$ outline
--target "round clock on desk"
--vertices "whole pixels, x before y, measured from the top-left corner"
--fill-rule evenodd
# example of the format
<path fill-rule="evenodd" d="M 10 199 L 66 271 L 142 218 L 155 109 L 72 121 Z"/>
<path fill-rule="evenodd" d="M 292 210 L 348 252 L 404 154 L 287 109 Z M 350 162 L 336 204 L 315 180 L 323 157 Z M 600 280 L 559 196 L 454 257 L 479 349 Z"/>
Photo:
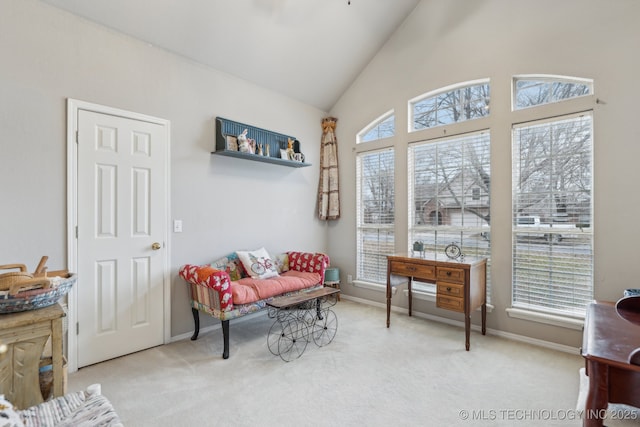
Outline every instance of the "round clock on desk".
<path fill-rule="evenodd" d="M 457 259 L 462 256 L 461 248 L 454 242 L 452 242 L 452 243 L 445 247 L 445 253 L 449 259 Z"/>

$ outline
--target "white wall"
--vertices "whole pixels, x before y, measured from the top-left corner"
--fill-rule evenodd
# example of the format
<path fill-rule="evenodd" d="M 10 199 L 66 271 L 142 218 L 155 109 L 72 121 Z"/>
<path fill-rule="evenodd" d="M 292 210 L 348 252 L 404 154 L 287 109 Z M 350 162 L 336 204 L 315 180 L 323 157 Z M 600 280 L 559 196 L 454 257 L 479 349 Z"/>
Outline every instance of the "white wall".
<path fill-rule="evenodd" d="M 73 98 L 171 120 L 171 219 L 183 219 L 184 233 L 171 235 L 172 336 L 192 331 L 193 325 L 185 284 L 177 278 L 177 269 L 184 263 L 204 263 L 238 249 L 254 249 L 264 245 L 271 252 L 290 250 L 324 251 L 326 244 L 326 224 L 315 219 L 321 121 L 325 114 L 321 111 L 107 29 L 35 0 L 0 0 L 0 237 L 0 263 L 25 263 L 33 270 L 42 255 L 49 255 L 49 269 L 67 268 L 66 219 L 66 98 Z M 297 137 L 302 142 L 302 150 L 313 167 L 297 169 L 210 155 L 214 145 L 215 119 L 217 115 Z M 203 317 L 203 326 L 214 322 Z"/>
<path fill-rule="evenodd" d="M 406 144 L 418 137 L 407 133 L 407 99 L 445 86 L 474 79 L 491 78 L 492 106 L 489 122 L 492 138 L 492 293 L 495 310 L 487 316 L 490 328 L 573 346 L 580 346 L 582 332 L 510 318 L 505 314 L 511 300 L 511 203 L 510 132 L 513 115 L 510 111 L 510 80 L 513 75 L 536 73 L 594 78 L 596 96 L 605 103 L 590 106 L 594 109 L 595 299 L 618 300 L 626 287 L 638 287 L 636 260 L 640 252 L 639 233 L 634 226 L 640 207 L 636 184 L 640 181 L 640 131 L 636 125 L 640 87 L 637 83 L 640 67 L 640 30 L 636 22 L 640 13 L 640 2 L 633 0 L 542 0 L 534 1 L 493 0 L 471 1 L 423 0 L 399 30 L 379 53 L 330 112 L 340 120 L 337 128 L 344 218 L 329 226 L 328 250 L 335 265 L 340 266 L 343 274 L 355 274 L 355 135 L 375 118 L 393 108 L 396 115 L 396 187 L 397 251 L 407 249 Z M 341 288 L 344 294 L 384 302 L 384 293 L 346 285 Z M 447 316 L 430 302 L 419 302 L 413 309 Z M 398 292 L 392 301 L 406 307 L 406 298 Z"/>

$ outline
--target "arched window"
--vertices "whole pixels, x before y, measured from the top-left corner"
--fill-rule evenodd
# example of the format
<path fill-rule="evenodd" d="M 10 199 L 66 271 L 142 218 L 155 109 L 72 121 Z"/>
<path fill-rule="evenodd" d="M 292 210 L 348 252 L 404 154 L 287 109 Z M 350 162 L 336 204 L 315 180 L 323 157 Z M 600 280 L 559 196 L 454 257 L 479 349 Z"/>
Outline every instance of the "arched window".
<path fill-rule="evenodd" d="M 513 92 L 514 96 L 513 103 L 513 109 L 515 110 L 527 108 L 545 104 L 552 103 L 592 94 L 593 92 L 593 81 L 589 79 L 583 79 L 571 77 L 540 75 L 529 75 L 525 76 L 518 76 L 513 79 Z"/>
<path fill-rule="evenodd" d="M 410 115 L 410 132 L 484 117 L 489 115 L 490 95 L 490 87 L 488 79 L 483 81 L 467 82 L 460 85 L 440 89 L 436 92 L 431 92 L 409 101 Z"/>
<path fill-rule="evenodd" d="M 386 280 L 386 256 L 395 251 L 395 155 L 392 138 L 395 134 L 395 119 L 394 110 L 390 110 L 373 121 L 356 135 L 356 144 L 386 139 L 379 144 L 375 150 L 371 152 L 371 146 L 361 145 L 357 147 L 356 163 L 357 221 L 357 266 L 356 283 L 363 283 L 384 284 Z"/>
<path fill-rule="evenodd" d="M 392 137 L 395 135 L 395 118 L 394 111 L 391 110 L 375 120 L 358 133 L 356 143 L 362 143 Z"/>

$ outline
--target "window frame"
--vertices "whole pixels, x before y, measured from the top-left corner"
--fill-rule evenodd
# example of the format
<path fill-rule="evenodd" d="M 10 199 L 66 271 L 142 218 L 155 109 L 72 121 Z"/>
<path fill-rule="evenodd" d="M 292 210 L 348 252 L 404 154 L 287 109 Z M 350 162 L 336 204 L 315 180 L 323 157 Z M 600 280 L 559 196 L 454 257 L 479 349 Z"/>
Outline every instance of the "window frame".
<path fill-rule="evenodd" d="M 575 328 L 576 324 L 570 319 L 583 319 L 586 311 L 586 303 L 593 298 L 594 288 L 594 235 L 593 231 L 594 197 L 594 165 L 593 161 L 594 145 L 594 110 L 568 112 L 551 117 L 542 117 L 512 124 L 512 168 L 512 265 L 511 308 L 506 310 L 510 316 L 519 318 Z M 516 300 L 518 283 L 516 275 L 516 265 L 527 265 L 518 258 L 518 242 L 524 238 L 530 241 L 538 237 L 547 239 L 550 253 L 553 254 L 554 243 L 559 246 L 560 239 L 554 239 L 554 236 L 560 236 L 564 231 L 557 229 L 552 231 L 552 225 L 548 231 L 540 227 L 538 219 L 534 220 L 529 232 L 521 223 L 518 229 L 517 195 L 522 194 L 517 191 L 515 180 L 516 180 L 516 130 L 541 126 L 547 123 L 551 125 L 562 122 L 579 118 L 586 115 L 590 116 L 590 144 L 589 163 L 590 167 L 589 200 L 589 216 L 590 226 L 576 230 L 571 234 L 588 237 L 588 251 L 590 255 L 590 263 L 585 264 L 590 273 L 590 295 L 584 299 L 584 310 L 567 306 L 561 308 L 532 304 Z M 562 268 L 551 269 L 550 274 L 562 274 Z M 552 256 L 551 260 L 561 261 L 561 255 Z M 540 107 L 545 107 L 551 104 L 541 104 Z M 558 288 L 564 289 L 564 285 L 557 285 Z M 560 254 L 560 249 L 555 252 Z M 556 298 L 559 302 L 562 298 Z M 544 264 L 545 268 L 549 264 Z M 574 267 L 573 271 L 578 271 Z"/>

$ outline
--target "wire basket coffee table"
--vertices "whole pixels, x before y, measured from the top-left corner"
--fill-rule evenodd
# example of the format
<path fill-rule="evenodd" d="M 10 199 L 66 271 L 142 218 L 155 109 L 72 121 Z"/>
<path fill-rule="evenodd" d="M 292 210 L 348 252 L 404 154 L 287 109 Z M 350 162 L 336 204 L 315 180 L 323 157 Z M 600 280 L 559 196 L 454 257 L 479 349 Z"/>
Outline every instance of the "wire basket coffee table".
<path fill-rule="evenodd" d="M 267 341 L 268 347 L 271 353 L 279 356 L 283 361 L 288 362 L 299 358 L 304 352 L 310 340 L 320 347 L 329 344 L 334 338 L 337 331 L 338 323 L 337 316 L 331 308 L 336 304 L 339 290 L 332 288 L 322 288 L 290 296 L 278 297 L 267 303 L 269 307 L 268 315 L 275 320 L 269 331 Z"/>

